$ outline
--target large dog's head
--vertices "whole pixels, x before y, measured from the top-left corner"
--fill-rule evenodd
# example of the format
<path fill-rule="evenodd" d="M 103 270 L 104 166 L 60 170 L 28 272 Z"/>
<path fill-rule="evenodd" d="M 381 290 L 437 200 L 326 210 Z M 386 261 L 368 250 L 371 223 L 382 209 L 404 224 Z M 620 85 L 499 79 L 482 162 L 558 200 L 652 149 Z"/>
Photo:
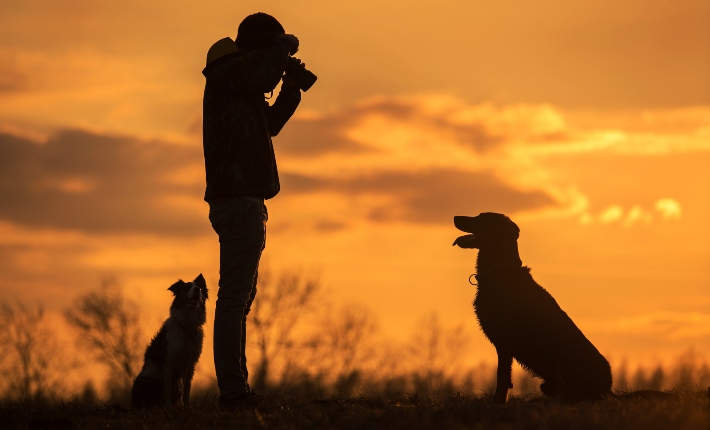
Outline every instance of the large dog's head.
<path fill-rule="evenodd" d="M 174 311 L 186 311 L 193 312 L 199 316 L 204 316 L 206 309 L 205 303 L 208 298 L 208 291 L 204 277 L 201 273 L 191 282 L 186 282 L 179 280 L 167 289 L 174 294 L 174 299 L 171 308 L 171 313 Z"/>
<path fill-rule="evenodd" d="M 482 249 L 486 247 L 502 243 L 511 242 L 516 242 L 519 236 L 520 231 L 518 227 L 511 219 L 504 215 L 498 213 L 486 212 L 474 217 L 462 216 L 454 216 L 454 224 L 458 229 L 471 234 L 464 235 L 457 238 L 453 244 L 463 248 L 475 248 Z"/>

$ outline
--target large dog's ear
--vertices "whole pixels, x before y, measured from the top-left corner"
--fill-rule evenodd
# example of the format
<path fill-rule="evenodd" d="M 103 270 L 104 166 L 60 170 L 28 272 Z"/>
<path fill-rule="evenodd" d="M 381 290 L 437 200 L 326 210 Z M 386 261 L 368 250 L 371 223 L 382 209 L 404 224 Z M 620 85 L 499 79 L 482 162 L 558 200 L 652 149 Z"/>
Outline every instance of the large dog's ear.
<path fill-rule="evenodd" d="M 199 287 L 204 298 L 208 300 L 208 290 L 205 279 L 204 278 L 202 274 L 200 274 L 194 279 L 193 283 Z"/>
<path fill-rule="evenodd" d="M 460 230 L 469 233 L 475 233 L 474 229 L 476 222 L 476 217 L 462 216 L 455 216 L 454 221 L 455 227 Z"/>
<path fill-rule="evenodd" d="M 509 218 L 508 217 L 509 224 L 510 222 L 511 232 L 516 240 L 519 238 L 520 230 L 518 226 Z"/>
<path fill-rule="evenodd" d="M 456 246 L 457 245 L 462 248 L 470 249 L 474 248 L 478 248 L 478 240 L 476 236 L 472 234 L 468 234 L 470 235 L 465 235 L 458 237 L 455 241 L 452 246 Z"/>
<path fill-rule="evenodd" d="M 176 296 L 180 289 L 186 285 L 186 283 L 180 279 L 178 281 L 168 288 L 168 290 L 172 292 Z"/>

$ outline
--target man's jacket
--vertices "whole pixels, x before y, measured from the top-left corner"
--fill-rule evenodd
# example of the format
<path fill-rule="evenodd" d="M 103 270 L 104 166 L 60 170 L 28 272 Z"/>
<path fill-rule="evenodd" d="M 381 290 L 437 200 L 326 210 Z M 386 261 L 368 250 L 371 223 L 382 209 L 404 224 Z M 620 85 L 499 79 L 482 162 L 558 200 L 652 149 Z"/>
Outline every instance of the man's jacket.
<path fill-rule="evenodd" d="M 204 198 L 207 202 L 224 197 L 239 196 L 262 197 L 266 199 L 273 197 L 281 190 L 271 136 L 276 136 L 294 112 L 300 102 L 300 89 L 293 87 L 283 87 L 272 106 L 265 101 L 264 94 L 273 91 L 283 75 L 290 47 L 287 41 L 277 38 L 260 63 L 256 66 L 247 61 L 231 39 L 226 38 L 216 42 L 210 50 L 207 67 L 202 71 L 206 78 L 203 105 L 203 144 L 206 173 L 206 189 Z"/>

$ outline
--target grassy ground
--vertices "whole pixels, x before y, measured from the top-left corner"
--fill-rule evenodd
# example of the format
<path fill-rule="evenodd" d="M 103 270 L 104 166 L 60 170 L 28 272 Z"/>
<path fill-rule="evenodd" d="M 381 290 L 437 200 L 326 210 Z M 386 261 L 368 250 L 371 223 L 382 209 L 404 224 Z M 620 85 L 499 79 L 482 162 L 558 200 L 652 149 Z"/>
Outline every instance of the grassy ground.
<path fill-rule="evenodd" d="M 385 400 L 374 397 L 315 399 L 291 399 L 267 398 L 264 411 L 220 411 L 214 399 L 209 397 L 194 400 L 191 409 L 177 407 L 168 410 L 134 411 L 120 406 L 86 405 L 74 403 L 52 406 L 41 406 L 6 402 L 0 405 L 0 428 L 5 429 L 208 429 L 217 428 L 260 429 L 312 429 L 316 428 L 353 429 L 514 429 L 642 429 L 647 430 L 664 429 L 710 429 L 710 406 L 707 392 L 685 392 L 679 398 L 646 400 L 637 399 L 609 400 L 593 403 L 567 404 L 539 397 L 512 398 L 506 405 L 494 405 L 479 397 L 453 396 L 436 401 L 415 396 L 404 396 L 398 399 Z"/>

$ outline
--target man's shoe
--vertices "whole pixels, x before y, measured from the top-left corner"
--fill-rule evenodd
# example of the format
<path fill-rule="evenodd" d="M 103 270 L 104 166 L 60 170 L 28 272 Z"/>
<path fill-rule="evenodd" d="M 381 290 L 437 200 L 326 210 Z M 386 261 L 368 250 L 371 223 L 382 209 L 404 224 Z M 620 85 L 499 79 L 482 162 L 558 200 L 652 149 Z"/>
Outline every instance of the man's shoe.
<path fill-rule="evenodd" d="M 264 401 L 264 397 L 258 394 L 253 390 L 249 387 L 247 394 L 248 395 L 255 399 L 259 402 L 263 402 Z"/>

